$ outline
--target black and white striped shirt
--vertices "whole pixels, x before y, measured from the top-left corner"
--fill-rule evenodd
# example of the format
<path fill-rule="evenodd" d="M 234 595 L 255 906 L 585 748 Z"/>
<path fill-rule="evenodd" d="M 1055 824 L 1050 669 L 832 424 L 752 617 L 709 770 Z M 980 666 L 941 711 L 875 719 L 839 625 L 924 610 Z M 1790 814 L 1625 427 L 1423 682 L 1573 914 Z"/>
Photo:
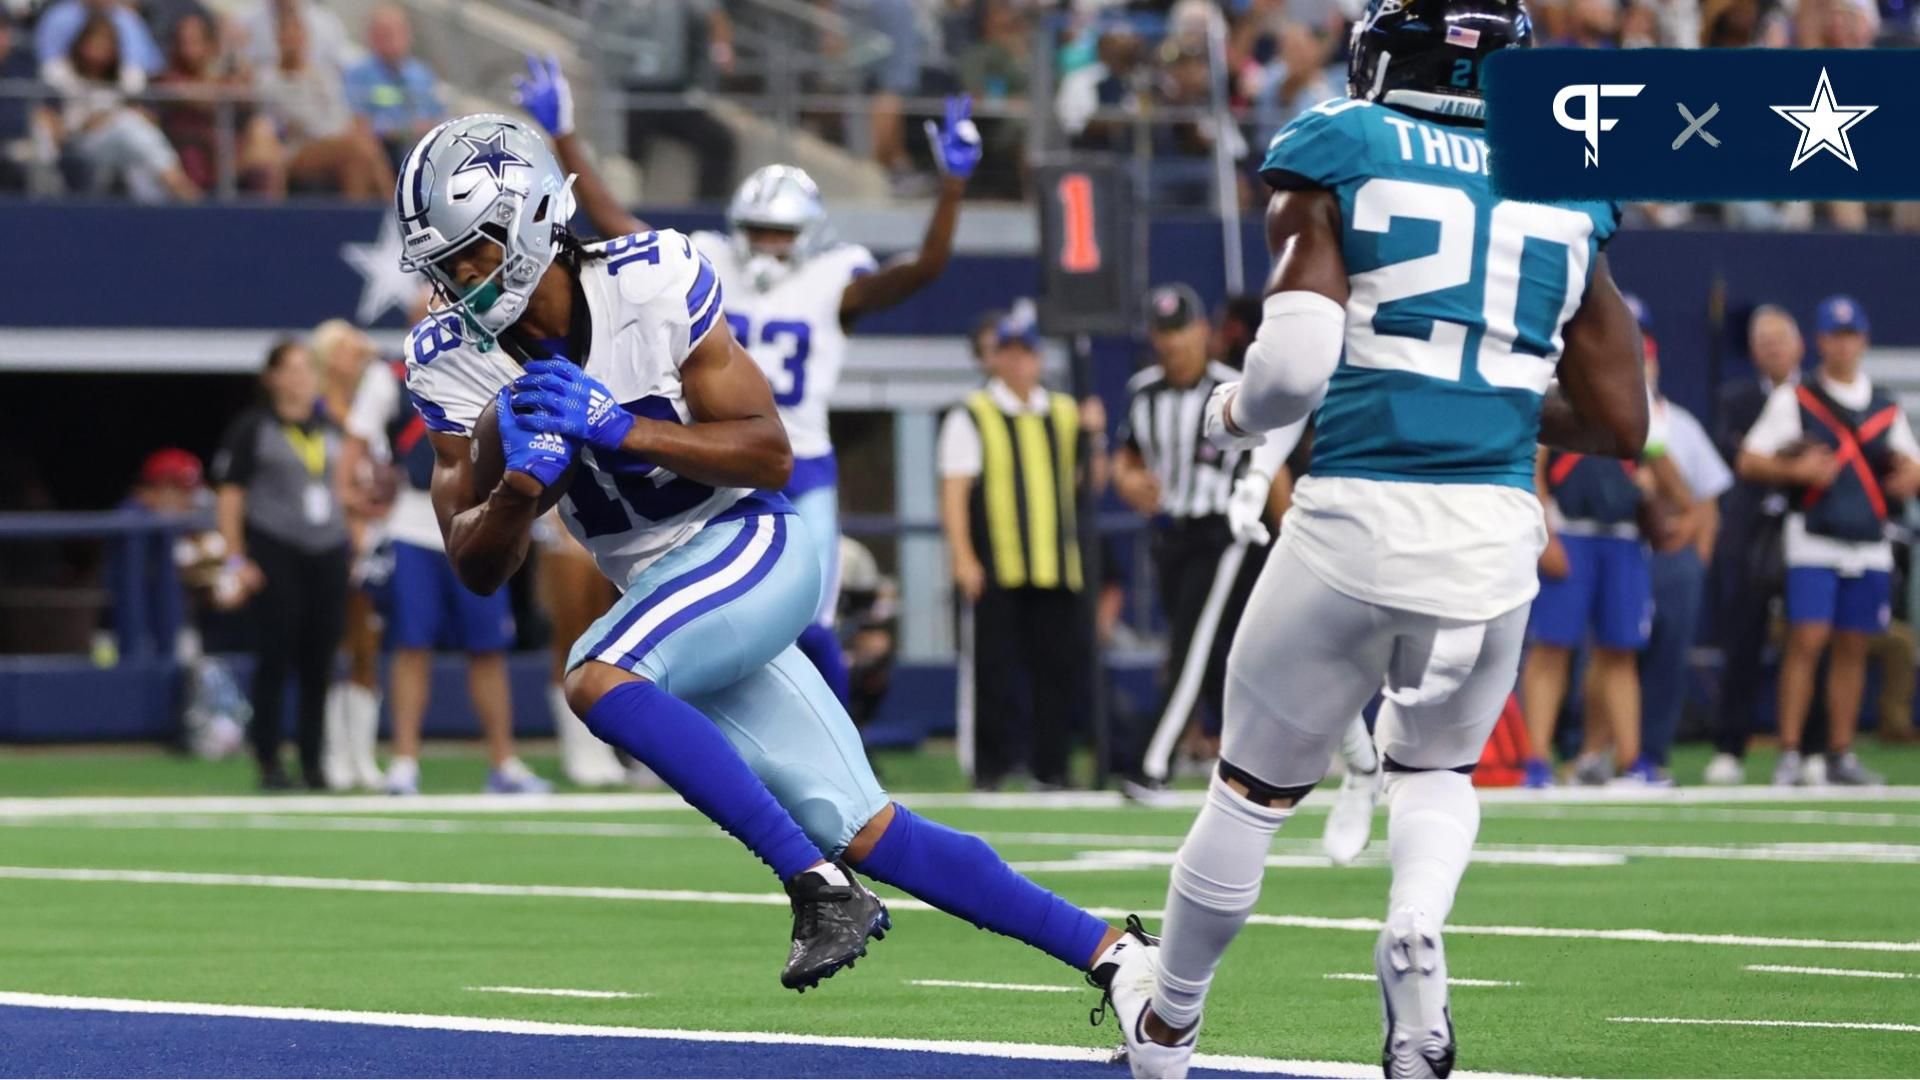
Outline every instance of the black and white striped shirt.
<path fill-rule="evenodd" d="M 1221 451 L 1204 437 L 1204 412 L 1209 396 L 1219 383 L 1239 380 L 1241 373 L 1222 363 L 1211 361 L 1197 382 L 1185 388 L 1172 385 L 1161 365 L 1144 368 L 1129 381 L 1129 402 L 1122 444 L 1134 450 L 1160 481 L 1162 514 L 1179 519 L 1224 515 L 1232 487 L 1243 466 L 1245 453 Z"/>

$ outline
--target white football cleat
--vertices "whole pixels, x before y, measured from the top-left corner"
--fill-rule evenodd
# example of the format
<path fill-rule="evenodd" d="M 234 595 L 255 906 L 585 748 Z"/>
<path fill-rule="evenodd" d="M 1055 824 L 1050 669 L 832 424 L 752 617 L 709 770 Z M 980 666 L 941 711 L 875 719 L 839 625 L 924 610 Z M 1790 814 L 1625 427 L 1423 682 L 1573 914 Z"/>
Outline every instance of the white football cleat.
<path fill-rule="evenodd" d="M 1375 951 L 1376 970 L 1381 986 L 1385 1033 L 1382 1064 L 1386 1077 L 1446 1078 L 1454 1066 L 1455 1044 L 1448 1002 L 1447 973 L 1439 924 L 1425 913 L 1414 908 L 1403 908 L 1391 913 L 1378 939 Z"/>
<path fill-rule="evenodd" d="M 1122 1033 L 1124 1052 L 1132 1075 L 1137 1078 L 1183 1078 L 1187 1076 L 1199 1026 L 1197 1022 L 1177 1046 L 1166 1046 L 1146 1037 L 1143 1023 L 1156 983 L 1159 950 L 1156 942 L 1142 947 L 1130 947 L 1119 953 L 1117 969 L 1106 983 L 1106 1003 L 1111 1006 Z M 1130 920 L 1130 930 L 1137 924 Z"/>
<path fill-rule="evenodd" d="M 1376 806 L 1384 784 L 1384 769 L 1377 767 L 1370 773 L 1348 771 L 1344 778 L 1326 822 L 1323 837 L 1323 850 L 1336 865 L 1349 865 L 1368 846 Z"/>
<path fill-rule="evenodd" d="M 1743 784 L 1745 780 L 1744 762 L 1738 757 L 1729 753 L 1722 752 L 1715 754 L 1706 767 L 1703 778 L 1705 784 L 1716 786 L 1730 786 Z"/>

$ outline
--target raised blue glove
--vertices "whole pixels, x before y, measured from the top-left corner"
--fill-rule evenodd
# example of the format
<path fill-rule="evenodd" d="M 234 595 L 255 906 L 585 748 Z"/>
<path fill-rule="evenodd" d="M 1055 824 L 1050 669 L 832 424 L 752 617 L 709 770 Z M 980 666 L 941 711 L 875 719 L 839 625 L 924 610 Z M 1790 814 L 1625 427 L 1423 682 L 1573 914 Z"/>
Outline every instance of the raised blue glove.
<path fill-rule="evenodd" d="M 532 430 L 560 435 L 603 451 L 618 452 L 635 419 L 600 382 L 566 359 L 545 359 L 528 362 L 525 373 L 510 385 L 512 405 L 520 423 Z"/>
<path fill-rule="evenodd" d="M 527 57 L 528 74 L 513 77 L 513 101 L 527 112 L 551 136 L 557 138 L 571 134 L 574 129 L 574 106 L 569 82 L 562 71 L 557 57 L 549 55 L 545 57 Z"/>
<path fill-rule="evenodd" d="M 981 136 L 971 118 L 971 97 L 965 94 L 948 97 L 945 102 L 945 126 L 937 126 L 931 119 L 925 122 L 924 127 L 933 150 L 933 157 L 942 174 L 965 180 L 972 175 L 982 156 Z"/>
<path fill-rule="evenodd" d="M 525 418 L 515 413 L 510 387 L 502 387 L 497 395 L 495 407 L 502 447 L 505 470 L 525 473 L 532 476 L 546 488 L 556 484 L 575 458 L 576 444 L 555 433 L 538 431 L 528 426 Z"/>

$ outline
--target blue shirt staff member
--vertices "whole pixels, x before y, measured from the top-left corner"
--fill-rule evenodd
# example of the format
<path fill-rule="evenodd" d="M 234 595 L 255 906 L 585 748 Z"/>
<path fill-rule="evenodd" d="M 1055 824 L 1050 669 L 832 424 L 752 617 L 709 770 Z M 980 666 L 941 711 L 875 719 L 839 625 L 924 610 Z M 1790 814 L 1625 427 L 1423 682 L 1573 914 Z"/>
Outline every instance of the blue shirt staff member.
<path fill-rule="evenodd" d="M 1649 329 L 1644 346 L 1648 385 L 1654 392 L 1652 411 L 1655 425 L 1667 431 L 1667 454 L 1695 500 L 1690 510 L 1678 511 L 1657 498 L 1650 507 L 1652 555 L 1651 572 L 1654 617 L 1649 638 L 1640 658 L 1642 713 L 1641 754 L 1630 775 L 1644 782 L 1664 786 L 1672 783 L 1666 769 L 1685 692 L 1688 653 L 1695 640 L 1706 586 L 1706 568 L 1711 562 L 1720 524 L 1718 498 L 1733 485 L 1733 476 L 1697 418 L 1658 392 L 1659 365 L 1657 345 Z M 1628 298 L 1647 328 L 1651 324 L 1636 300 Z"/>
<path fill-rule="evenodd" d="M 1829 730 L 1826 776 L 1831 783 L 1854 785 L 1880 783 L 1882 778 L 1861 765 L 1851 748 L 1862 697 L 1869 642 L 1888 625 L 1893 556 L 1885 534 L 1889 500 L 1908 500 L 1920 492 L 1920 449 L 1905 413 L 1860 370 L 1870 331 L 1865 311 L 1849 296 L 1833 296 L 1822 302 L 1815 317 L 1820 364 L 1814 381 L 1776 387 L 1742 447 L 1736 467 L 1744 479 L 1791 489 L 1784 539 L 1787 574 L 1786 607 L 1790 630 L 1780 672 L 1779 727 L 1783 750 L 1773 778 L 1777 786 L 1804 782 L 1801 742 L 1820 658 L 1830 648 L 1827 683 Z"/>

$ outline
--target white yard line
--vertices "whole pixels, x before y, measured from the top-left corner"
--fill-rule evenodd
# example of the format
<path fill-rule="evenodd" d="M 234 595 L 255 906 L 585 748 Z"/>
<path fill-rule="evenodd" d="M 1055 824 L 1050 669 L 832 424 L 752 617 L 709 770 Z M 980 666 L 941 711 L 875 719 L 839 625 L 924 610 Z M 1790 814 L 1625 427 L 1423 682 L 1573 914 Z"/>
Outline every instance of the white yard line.
<path fill-rule="evenodd" d="M 178 813 L 246 814 L 267 811 L 277 814 L 381 813 L 408 814 L 437 812 L 496 814 L 683 811 L 689 808 L 673 793 L 566 793 L 545 795 L 429 795 L 400 799 L 379 795 L 69 797 L 0 799 L 0 817 Z M 1491 805 L 1667 805 L 1850 802 L 1920 802 L 1920 786 L 1791 788 L 1751 785 L 1738 787 L 1695 787 L 1648 789 L 1563 787 L 1540 792 L 1522 789 L 1482 789 L 1481 802 Z M 895 798 L 915 808 L 1000 810 L 1128 808 L 1131 813 L 1197 809 L 1204 791 L 1168 792 L 1166 806 L 1152 808 L 1129 804 L 1116 792 L 997 793 L 901 793 Z"/>
<path fill-rule="evenodd" d="M 66 882 L 274 888 L 350 892 L 558 898 L 642 902 L 680 902 L 785 907 L 790 903 L 785 894 L 465 882 L 419 882 L 392 880 L 90 868 L 0 866 L 0 879 Z M 1609 929 L 1490 925 L 1457 925 L 1448 927 L 1448 934 L 1525 938 L 1602 940 L 1627 942 L 1842 950 L 1896 953 L 1920 953 L 1920 941 L 1893 941 L 1789 938 L 1728 934 L 1705 934 L 1633 928 Z M 1263 914 L 1249 915 L 1250 924 L 1289 928 L 1377 933 L 1383 925 L 1379 919 Z M 1132 912 L 1149 919 L 1161 919 L 1162 912 L 1095 907 L 1088 910 L 1100 918 L 1123 918 Z M 932 911 L 931 905 L 906 897 L 889 897 L 887 902 L 892 911 Z"/>
<path fill-rule="evenodd" d="M 465 991 L 530 996 L 544 996 L 589 999 L 638 999 L 652 997 L 652 993 L 561 988 L 549 988 L 502 986 L 467 986 Z"/>
<path fill-rule="evenodd" d="M 1855 811 L 1738 809 L 1679 806 L 1530 805 L 1510 802 L 1490 806 L 1485 816 L 1506 819 L 1571 820 L 1577 821 L 1694 822 L 1893 828 L 1920 827 L 1920 815 Z"/>
<path fill-rule="evenodd" d="M 0 992 L 0 1006 L 144 1014 L 361 1024 L 397 1028 L 546 1036 L 588 1036 L 635 1039 L 663 1039 L 762 1045 L 817 1046 L 932 1052 L 996 1058 L 1105 1062 L 1112 1056 L 1109 1049 L 1000 1042 L 828 1036 L 788 1033 L 663 1029 L 575 1024 L 495 1018 L 336 1010 L 314 1008 L 196 1003 Z M 1299 1061 L 1200 1053 L 1192 1061 L 1199 1067 L 1270 1075 L 1280 1073 L 1346 1078 L 1378 1076 L 1378 1063 Z M 1490 1080 L 1500 1074 L 1455 1072 L 1469 1080 Z"/>
<path fill-rule="evenodd" d="M 1096 872 L 1161 870 L 1173 865 L 1175 853 L 1171 851 L 1122 850 L 1084 850 L 1071 859 L 1016 861 L 1011 864 L 1014 869 L 1026 873 L 1051 872 Z M 1590 851 L 1574 846 L 1552 849 L 1541 846 L 1533 850 L 1509 852 L 1492 849 L 1475 849 L 1472 861 L 1483 864 L 1571 867 L 1622 866 L 1628 861 L 1626 855 L 1608 851 Z M 1269 868 L 1306 869 L 1342 869 L 1325 855 L 1304 853 L 1320 846 L 1317 840 L 1302 845 L 1302 853 L 1269 855 L 1263 864 Z M 1386 855 L 1377 851 L 1361 855 L 1352 865 L 1387 866 Z"/>
<path fill-rule="evenodd" d="M 1449 975 L 1447 982 L 1448 987 L 1470 987 L 1493 988 L 1520 987 L 1522 983 L 1514 981 L 1463 978 Z M 1377 981 L 1377 976 L 1372 973 L 1339 973 L 1326 973 L 1323 977 L 1328 980 L 1373 983 Z"/>
<path fill-rule="evenodd" d="M 1745 965 L 1744 970 L 1751 972 L 1895 980 L 1920 979 L 1920 974 L 1894 971 L 1759 964 Z"/>
<path fill-rule="evenodd" d="M 1027 984 L 936 979 L 910 979 L 902 981 L 908 985 L 933 988 L 948 988 L 1020 992 L 1077 993 L 1086 988 L 1080 987 L 1046 984 Z"/>
<path fill-rule="evenodd" d="M 1679 1018 L 1635 1017 L 1610 1017 L 1609 1022 L 1663 1025 L 1690 1026 L 1720 1026 L 1873 1031 L 1904 1033 L 1920 1033 L 1920 1025 L 1882 1022 L 1848 1022 L 1757 1019 Z"/>

